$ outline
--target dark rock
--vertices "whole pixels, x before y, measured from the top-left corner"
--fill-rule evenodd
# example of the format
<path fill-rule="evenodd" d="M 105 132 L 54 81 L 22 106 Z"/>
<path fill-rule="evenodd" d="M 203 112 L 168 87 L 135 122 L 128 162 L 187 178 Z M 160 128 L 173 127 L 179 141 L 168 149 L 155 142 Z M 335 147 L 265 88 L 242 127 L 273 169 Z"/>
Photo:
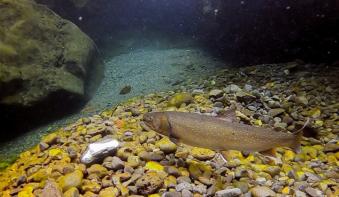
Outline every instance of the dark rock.
<path fill-rule="evenodd" d="M 275 117 L 285 112 L 285 109 L 281 108 L 276 108 L 272 109 L 268 112 L 271 117 Z"/>
<path fill-rule="evenodd" d="M 121 89 L 119 94 L 124 95 L 130 93 L 130 92 L 132 88 L 130 85 L 127 85 L 125 86 Z"/>

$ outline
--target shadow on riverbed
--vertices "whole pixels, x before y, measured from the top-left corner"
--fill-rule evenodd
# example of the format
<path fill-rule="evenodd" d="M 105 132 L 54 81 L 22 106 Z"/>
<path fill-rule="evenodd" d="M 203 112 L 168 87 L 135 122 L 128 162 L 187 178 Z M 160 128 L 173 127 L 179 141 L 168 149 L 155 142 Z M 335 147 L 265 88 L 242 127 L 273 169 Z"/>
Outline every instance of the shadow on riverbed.
<path fill-rule="evenodd" d="M 60 93 L 56 93 L 51 95 L 37 106 L 24 108 L 16 106 L 6 106 L 0 105 L 1 132 L 0 143 L 6 142 L 27 132 L 38 127 L 51 122 L 51 121 L 59 119 L 66 116 L 80 111 L 87 101 L 82 98 L 78 97 L 74 97 L 70 99 L 65 99 L 71 96 L 65 92 Z"/>

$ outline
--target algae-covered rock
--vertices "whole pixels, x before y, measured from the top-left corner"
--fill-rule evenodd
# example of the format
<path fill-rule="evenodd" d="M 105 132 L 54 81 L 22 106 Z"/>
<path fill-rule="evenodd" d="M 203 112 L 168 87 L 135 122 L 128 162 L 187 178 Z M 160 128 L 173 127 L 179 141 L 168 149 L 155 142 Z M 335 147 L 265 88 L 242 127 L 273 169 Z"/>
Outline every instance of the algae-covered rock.
<path fill-rule="evenodd" d="M 168 104 L 169 107 L 175 106 L 176 107 L 180 107 L 183 103 L 188 104 L 192 102 L 193 100 L 193 98 L 191 94 L 189 93 L 184 92 L 182 93 L 178 93 L 172 96 L 169 101 Z"/>
<path fill-rule="evenodd" d="M 82 183 L 83 177 L 83 173 L 79 170 L 77 170 L 73 172 L 65 175 L 65 176 L 60 177 L 60 180 L 59 178 L 58 183 L 60 187 L 63 191 L 67 191 L 69 189 L 73 187 L 80 187 Z"/>
<path fill-rule="evenodd" d="M 157 172 L 153 171 L 150 171 L 148 172 L 137 180 L 136 184 L 139 193 L 144 195 L 149 194 L 151 194 L 158 190 L 163 184 L 163 181 Z"/>

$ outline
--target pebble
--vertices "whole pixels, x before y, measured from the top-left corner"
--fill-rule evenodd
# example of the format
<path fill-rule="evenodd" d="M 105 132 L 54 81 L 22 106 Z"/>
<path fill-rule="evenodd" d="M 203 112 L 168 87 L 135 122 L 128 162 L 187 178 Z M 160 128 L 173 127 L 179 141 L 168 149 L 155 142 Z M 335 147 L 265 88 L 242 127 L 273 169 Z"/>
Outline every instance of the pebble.
<path fill-rule="evenodd" d="M 217 197 L 236 197 L 241 195 L 242 193 L 242 191 L 238 188 L 235 188 L 231 189 L 227 189 L 216 192 L 215 195 Z"/>
<path fill-rule="evenodd" d="M 79 191 L 76 187 L 71 187 L 71 188 L 67 190 L 64 194 L 64 197 L 79 197 L 80 196 Z"/>
<path fill-rule="evenodd" d="M 339 144 L 337 143 L 327 143 L 326 145 L 325 143 L 324 152 L 335 152 L 339 151 Z"/>
<path fill-rule="evenodd" d="M 214 89 L 209 92 L 209 97 L 212 97 L 217 98 L 223 96 L 223 91 L 219 89 Z"/>
<path fill-rule="evenodd" d="M 120 143 L 118 140 L 110 138 L 105 138 L 103 139 L 93 143 L 89 144 L 86 150 L 82 155 L 80 161 L 85 164 L 87 165 L 92 163 L 103 159 L 108 155 L 112 154 L 116 151 L 120 145 Z"/>
<path fill-rule="evenodd" d="M 49 145 L 48 144 L 44 142 L 40 142 L 39 145 L 40 152 L 41 151 L 43 151 L 49 148 Z"/>
<path fill-rule="evenodd" d="M 256 111 L 257 109 L 255 106 L 249 105 L 247 108 L 252 111 Z"/>
<path fill-rule="evenodd" d="M 58 182 L 59 185 L 62 190 L 65 191 L 73 187 L 77 187 L 76 188 L 81 186 L 83 178 L 83 173 L 79 170 L 75 170 L 74 172 L 67 174 L 66 175 L 61 177 Z"/>
<path fill-rule="evenodd" d="M 55 182 L 49 181 L 48 180 L 42 191 L 41 196 L 42 197 L 62 197 L 63 195 L 58 186 Z"/>
<path fill-rule="evenodd" d="M 234 84 L 230 84 L 232 85 L 225 86 L 227 87 L 223 90 L 227 93 L 236 93 L 240 91 L 242 91 L 242 89 L 238 86 Z"/>
<path fill-rule="evenodd" d="M 181 197 L 181 195 L 182 197 L 181 192 L 175 192 L 177 191 L 173 192 L 167 192 L 163 193 L 161 197 Z"/>
<path fill-rule="evenodd" d="M 177 149 L 177 145 L 169 140 L 168 138 L 162 138 L 161 140 L 156 143 L 156 144 L 159 148 L 159 149 L 165 153 L 172 153 L 176 151 Z"/>
<path fill-rule="evenodd" d="M 218 101 L 216 102 L 214 102 L 213 107 L 219 108 L 223 108 L 224 106 L 224 104 L 222 102 Z"/>
<path fill-rule="evenodd" d="M 164 159 L 165 158 L 164 154 L 163 154 L 160 152 L 151 152 L 141 151 L 143 152 L 139 153 L 139 157 L 144 160 L 147 161 L 160 161 Z"/>
<path fill-rule="evenodd" d="M 248 91 L 249 92 L 253 90 L 253 86 L 248 84 L 245 84 L 244 86 L 244 90 Z"/>
<path fill-rule="evenodd" d="M 187 190 L 192 191 L 193 188 L 191 184 L 187 182 L 183 182 L 181 183 L 180 183 L 175 187 L 176 191 L 180 192 L 184 190 Z"/>
<path fill-rule="evenodd" d="M 174 166 L 167 166 L 166 165 L 165 170 L 168 174 L 173 176 L 178 177 L 181 175 L 180 171 Z"/>
<path fill-rule="evenodd" d="M 115 170 L 123 169 L 124 167 L 124 163 L 126 162 L 122 161 L 119 157 L 114 156 L 112 159 L 111 164 L 112 169 Z"/>
<path fill-rule="evenodd" d="M 133 155 L 129 156 L 126 163 L 125 164 L 133 168 L 137 168 L 135 167 L 139 166 L 140 162 L 141 162 L 139 156 L 136 156 Z"/>
<path fill-rule="evenodd" d="M 207 187 L 204 185 L 200 184 L 198 185 L 193 185 L 192 188 L 192 192 L 195 193 L 205 194 L 207 191 Z"/>
<path fill-rule="evenodd" d="M 315 189 L 311 187 L 307 187 L 305 190 L 306 193 L 312 197 L 320 197 L 324 196 L 322 192 L 319 190 Z"/>
<path fill-rule="evenodd" d="M 193 197 L 193 195 L 189 190 L 185 189 L 183 191 L 182 189 L 181 195 L 182 193 L 182 197 Z"/>
<path fill-rule="evenodd" d="M 107 176 L 108 170 L 106 168 L 101 165 L 97 164 L 94 164 L 88 168 L 87 171 L 89 177 L 98 178 L 103 178 L 106 174 Z"/>
<path fill-rule="evenodd" d="M 307 106 L 309 101 L 308 100 L 305 96 L 299 96 L 295 98 L 295 102 L 298 104 L 303 104 L 301 105 Z"/>
<path fill-rule="evenodd" d="M 275 109 L 270 109 L 269 112 L 268 112 L 271 117 L 275 117 L 285 112 L 285 109 L 281 108 L 273 108 Z"/>
<path fill-rule="evenodd" d="M 307 197 L 307 195 L 303 192 L 299 190 L 296 190 L 295 193 L 295 197 Z"/>
<path fill-rule="evenodd" d="M 215 154 L 215 152 L 209 149 L 200 148 L 196 147 L 194 147 L 193 149 L 192 147 L 191 153 L 193 157 L 199 160 L 206 160 L 214 158 Z"/>
<path fill-rule="evenodd" d="M 256 186 L 250 190 L 252 195 L 254 196 L 252 197 L 272 197 L 276 196 L 276 193 L 272 190 L 269 188 L 265 186 Z"/>
<path fill-rule="evenodd" d="M 163 182 L 163 181 L 158 174 L 154 171 L 148 171 L 147 173 L 142 176 L 136 181 L 135 185 L 138 189 L 138 192 L 141 194 L 145 195 L 154 193 L 162 186 Z"/>

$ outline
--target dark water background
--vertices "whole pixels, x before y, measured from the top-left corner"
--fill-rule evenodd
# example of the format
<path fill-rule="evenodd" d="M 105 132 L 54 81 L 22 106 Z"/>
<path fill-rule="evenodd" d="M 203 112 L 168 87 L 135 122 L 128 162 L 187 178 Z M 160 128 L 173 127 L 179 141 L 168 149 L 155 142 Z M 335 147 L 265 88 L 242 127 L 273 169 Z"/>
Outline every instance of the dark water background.
<path fill-rule="evenodd" d="M 50 7 L 62 16 L 74 22 L 95 40 L 100 49 L 111 41 L 118 40 L 120 32 L 139 33 L 140 39 L 150 36 L 158 36 L 174 40 L 182 38 L 190 38 L 197 41 L 217 56 L 237 64 L 247 64 L 277 62 L 299 59 L 316 62 L 332 61 L 336 60 L 338 53 L 338 34 L 339 1 L 333 0 L 306 0 L 302 1 L 286 0 L 258 0 L 254 1 L 228 0 L 118 0 L 114 1 L 106 0 L 91 1 L 84 9 L 75 9 L 67 0 L 63 0 Z"/>

